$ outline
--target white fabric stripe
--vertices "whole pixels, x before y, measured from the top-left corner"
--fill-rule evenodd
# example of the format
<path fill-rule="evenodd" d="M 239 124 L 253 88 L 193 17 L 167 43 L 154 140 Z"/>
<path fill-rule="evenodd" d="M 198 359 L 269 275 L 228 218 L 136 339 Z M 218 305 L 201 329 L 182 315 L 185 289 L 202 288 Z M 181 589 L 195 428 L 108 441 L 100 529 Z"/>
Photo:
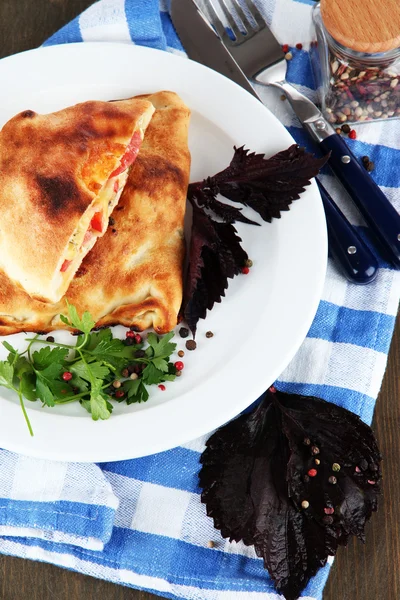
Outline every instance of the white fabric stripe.
<path fill-rule="evenodd" d="M 400 295 L 400 272 L 388 269 L 380 269 L 377 277 L 375 281 L 369 284 L 369 288 L 371 294 L 366 295 L 364 287 L 349 284 L 341 274 L 333 261 L 328 261 L 328 265 L 325 283 L 322 294 L 321 299 L 349 309 L 359 310 L 374 311 L 392 316 L 396 316 L 398 309 L 398 299 Z M 378 293 L 373 293 L 377 289 L 382 290 Z M 383 289 L 387 293 L 382 293 Z"/>
<path fill-rule="evenodd" d="M 288 382 L 315 384 L 322 384 L 351 389 L 366 395 L 376 397 L 379 391 L 387 359 L 385 354 L 350 344 L 334 343 L 319 339 L 306 338 L 295 358 L 278 379 Z"/>
<path fill-rule="evenodd" d="M 358 127 L 356 127 L 358 140 L 372 145 L 383 145 L 390 148 L 396 149 L 400 149 L 400 138 L 398 134 L 399 130 L 398 128 L 393 126 L 393 120 L 385 120 L 387 121 L 374 122 L 362 124 Z"/>
<path fill-rule="evenodd" d="M 58 463 L 50 461 L 30 458 L 26 456 L 19 456 L 14 475 L 13 484 L 10 497 L 16 500 L 55 501 L 60 499 L 67 471 L 67 463 Z"/>
<path fill-rule="evenodd" d="M 61 554 L 44 550 L 38 547 L 32 547 L 8 540 L 0 539 L 0 552 L 26 558 L 48 562 L 89 575 L 116 583 L 123 583 L 156 591 L 169 593 L 192 600 L 198 599 L 205 600 L 243 600 L 279 600 L 280 596 L 277 594 L 261 592 L 238 591 L 234 592 L 230 590 L 224 591 L 201 589 L 195 587 L 175 584 L 170 584 L 163 579 L 137 574 L 127 570 L 95 564 L 88 560 L 81 559 L 65 553 Z M 302 600 L 317 600 L 312 597 L 303 597 Z"/>
<path fill-rule="evenodd" d="M 0 536 L 37 538 L 51 542 L 78 546 L 87 549 L 97 551 L 101 551 L 104 549 L 104 545 L 102 541 L 93 537 L 84 537 L 71 534 L 67 534 L 59 531 L 46 531 L 32 528 L 8 526 L 0 526 Z"/>
<path fill-rule="evenodd" d="M 105 41 L 128 42 L 133 43 L 130 34 L 125 12 L 125 0 L 102 0 L 102 3 L 95 3 L 82 13 L 79 19 L 79 23 L 83 41 Z"/>
<path fill-rule="evenodd" d="M 298 2 L 293 2 L 293 0 L 276 0 L 279 4 L 279 10 L 275 10 L 272 18 L 271 29 L 281 44 L 288 44 L 293 47 L 297 42 L 306 43 L 311 41 L 311 34 L 312 30 L 310 22 L 311 20 L 311 11 L 312 7 L 310 5 Z"/>
<path fill-rule="evenodd" d="M 131 528 L 142 532 L 166 536 L 178 539 L 182 538 L 182 526 L 185 514 L 189 504 L 191 494 L 174 488 L 169 488 L 150 483 L 144 483 L 141 490 L 131 524 Z"/>
<path fill-rule="evenodd" d="M 114 494 L 110 485 L 107 481 L 100 468 L 94 464 L 66 463 L 47 460 L 34 459 L 3 450 L 0 456 L 0 488 L 2 496 L 19 501 L 30 501 L 53 502 L 60 501 L 81 502 L 92 505 L 105 506 L 115 510 L 118 505 L 118 499 Z"/>

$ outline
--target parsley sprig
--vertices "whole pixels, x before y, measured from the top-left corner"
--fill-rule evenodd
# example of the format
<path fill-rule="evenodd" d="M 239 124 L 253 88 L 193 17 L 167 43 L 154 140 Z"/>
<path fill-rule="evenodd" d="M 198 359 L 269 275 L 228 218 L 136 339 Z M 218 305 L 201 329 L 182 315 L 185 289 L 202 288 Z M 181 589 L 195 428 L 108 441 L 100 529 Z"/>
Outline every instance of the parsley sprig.
<path fill-rule="evenodd" d="M 33 432 L 25 406 L 25 400 L 32 401 L 40 400 L 43 406 L 53 407 L 59 404 L 78 402 L 89 412 L 95 421 L 108 419 L 112 413 L 114 400 L 129 404 L 148 401 L 149 395 L 147 386 L 175 380 L 176 370 L 170 358 L 177 345 L 170 342 L 175 333 L 171 332 L 161 337 L 149 332 L 147 338 L 148 346 L 144 348 L 144 342 L 127 345 L 127 341 L 114 338 L 110 327 L 92 332 L 95 322 L 87 310 L 80 318 L 74 305 L 68 304 L 68 316 L 60 315 L 61 320 L 67 325 L 81 332 L 77 337 L 75 345 L 53 342 L 42 339 L 37 335 L 32 338 L 27 338 L 28 346 L 22 353 L 4 340 L 3 344 L 9 353 L 5 361 L 0 361 L 0 385 L 13 391 L 18 395 L 22 410 L 31 436 Z M 135 380 L 127 376 L 127 372 L 137 374 Z M 116 381 L 120 381 L 121 385 L 118 389 L 112 385 Z M 69 380 L 65 381 L 63 377 L 64 373 L 70 373 Z M 36 350 L 35 345 L 44 345 Z"/>

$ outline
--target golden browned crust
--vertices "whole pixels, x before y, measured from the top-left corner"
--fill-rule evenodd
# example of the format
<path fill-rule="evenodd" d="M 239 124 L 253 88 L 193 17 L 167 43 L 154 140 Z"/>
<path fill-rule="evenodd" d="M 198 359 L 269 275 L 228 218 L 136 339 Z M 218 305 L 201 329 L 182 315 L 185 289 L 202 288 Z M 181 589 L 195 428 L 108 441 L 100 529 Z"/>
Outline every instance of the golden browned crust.
<path fill-rule="evenodd" d="M 85 102 L 48 115 L 40 115 L 30 110 L 20 113 L 7 122 L 0 132 L 0 265 L 7 274 L 18 282 L 31 295 L 47 301 L 55 297 L 51 282 L 55 274 L 59 273 L 61 259 L 69 241 L 83 215 L 120 161 L 136 129 L 144 121 L 144 129 L 154 110 L 149 101 L 132 99 L 113 103 L 95 101 Z"/>
<path fill-rule="evenodd" d="M 120 324 L 128 326 L 134 325 L 140 330 L 153 326 L 157 332 L 164 333 L 175 327 L 182 298 L 182 267 L 184 256 L 183 226 L 190 166 L 190 157 L 187 141 L 190 111 L 176 94 L 168 91 L 146 96 L 155 105 L 155 112 L 119 203 L 113 214 L 114 223 L 86 257 L 71 284 L 67 293 L 68 301 L 76 306 L 79 313 L 89 309 L 98 326 Z M 54 305 L 46 304 L 33 300 L 21 289 L 0 272 L 0 334 L 4 335 L 21 331 L 35 331 L 46 332 L 66 327 L 59 319 L 60 312 L 66 313 L 65 299 Z"/>

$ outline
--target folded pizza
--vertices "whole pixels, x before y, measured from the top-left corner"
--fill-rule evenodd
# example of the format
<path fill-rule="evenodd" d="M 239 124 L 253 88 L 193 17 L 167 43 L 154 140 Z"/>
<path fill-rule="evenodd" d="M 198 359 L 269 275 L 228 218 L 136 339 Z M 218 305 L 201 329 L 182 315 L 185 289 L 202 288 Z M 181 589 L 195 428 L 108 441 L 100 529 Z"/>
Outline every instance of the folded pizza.
<path fill-rule="evenodd" d="M 45 116 L 28 110 L 17 115 L 5 124 L 0 133 L 0 267 L 32 297 L 45 302 L 57 302 L 65 293 L 75 273 L 86 255 L 107 229 L 109 216 L 118 202 L 127 179 L 129 168 L 137 156 L 145 131 L 154 111 L 153 105 L 145 99 L 131 99 L 112 103 L 96 101 L 85 102 Z"/>
<path fill-rule="evenodd" d="M 85 258 L 71 283 L 66 296 L 69 302 L 75 306 L 81 315 L 86 309 L 92 314 L 97 326 L 117 325 L 134 326 L 140 331 L 152 326 L 159 333 L 165 333 L 175 327 L 182 299 L 182 272 L 185 249 L 184 236 L 184 221 L 190 166 L 190 154 L 188 148 L 188 130 L 190 111 L 180 98 L 172 92 L 161 92 L 141 97 L 154 104 L 155 112 L 149 125 L 139 154 L 132 168 L 118 205 L 114 211 L 107 231 Z M 4 274 L 0 272 L 0 336 L 22 331 L 46 332 L 67 328 L 59 318 L 60 313 L 66 314 L 65 298 L 53 305 L 34 300 Z"/>

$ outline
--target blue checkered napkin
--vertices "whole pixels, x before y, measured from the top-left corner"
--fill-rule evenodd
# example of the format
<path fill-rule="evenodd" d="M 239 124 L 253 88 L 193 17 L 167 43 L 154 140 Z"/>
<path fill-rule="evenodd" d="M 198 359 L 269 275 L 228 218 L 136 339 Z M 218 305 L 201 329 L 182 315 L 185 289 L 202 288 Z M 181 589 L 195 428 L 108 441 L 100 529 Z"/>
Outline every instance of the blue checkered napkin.
<path fill-rule="evenodd" d="M 29 459 L 4 451 L 0 452 L 0 552 L 49 562 L 84 573 L 173 598 L 180 597 L 195 600 L 275 600 L 279 597 L 253 550 L 240 544 L 226 542 L 215 530 L 200 501 L 197 480 L 199 456 L 204 446 L 203 438 L 182 447 L 146 458 L 99 465 L 79 465 Z M 277 386 L 286 391 L 316 395 L 346 407 L 370 422 L 384 372 L 400 294 L 400 275 L 383 262 L 376 282 L 364 288 L 348 284 L 330 263 L 319 309 L 306 339 L 296 356 L 281 376 Z M 184 53 L 168 16 L 166 3 L 155 0 L 100 0 L 47 41 L 47 45 L 73 42 L 116 41 L 141 44 L 172 52 Z M 293 59 L 289 65 L 288 78 L 312 99 L 313 94 L 308 55 L 312 2 L 307 0 L 263 0 L 259 5 L 279 40 L 292 46 L 301 41 L 305 50 L 293 50 Z M 358 140 L 349 142 L 356 155 L 368 155 L 378 167 L 372 176 L 400 210 L 400 170 L 392 167 L 400 162 L 400 120 L 357 127 Z M 269 90 L 259 89 L 263 99 L 301 145 L 308 145 L 308 141 L 288 106 Z M 320 177 L 349 218 L 368 241 L 368 234 L 359 216 L 349 205 L 331 176 L 324 172 Z M 310 583 L 302 597 L 309 600 L 320 599 L 329 570 L 328 564 Z M 214 541 L 214 548 L 208 548 L 208 541 Z"/>

